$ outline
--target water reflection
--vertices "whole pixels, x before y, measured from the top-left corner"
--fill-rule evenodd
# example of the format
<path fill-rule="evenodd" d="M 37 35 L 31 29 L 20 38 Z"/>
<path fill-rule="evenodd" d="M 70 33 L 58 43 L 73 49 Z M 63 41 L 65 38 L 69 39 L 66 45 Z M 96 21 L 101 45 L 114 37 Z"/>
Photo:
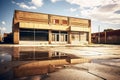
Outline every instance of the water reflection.
<path fill-rule="evenodd" d="M 59 52 L 57 52 L 49 50 L 40 49 L 37 47 L 32 47 L 34 48 L 28 47 L 16 47 L 14 48 L 13 59 L 12 57 L 13 61 L 26 61 L 41 60 L 45 60 L 60 59 L 66 59 L 68 57 L 67 54 Z"/>
<path fill-rule="evenodd" d="M 56 71 L 56 66 L 68 64 L 70 63 L 70 56 L 64 53 L 54 51 L 47 49 L 46 49 L 39 47 L 13 47 L 12 51 L 12 55 L 5 53 L 0 54 L 0 59 L 1 63 L 8 62 L 6 61 L 10 61 L 6 64 L 6 63 L 4 65 L 2 64 L 2 68 L 3 70 L 0 75 L 0 80 L 26 80 L 26 78 L 29 80 L 35 77 L 36 79 L 35 75 L 39 75 L 39 79 L 45 77 L 46 77 L 47 74 L 52 72 Z M 32 78 L 30 79 L 28 79 L 29 78 L 27 77 Z M 8 66 L 7 67 L 7 68 L 4 67 Z M 4 73 L 5 75 L 3 75 Z M 7 69 L 9 70 L 6 70 Z M 6 76 L 6 79 L 5 77 Z"/>
<path fill-rule="evenodd" d="M 58 65 L 69 64 L 68 59 L 67 61 L 68 57 L 67 54 L 53 51 L 49 50 L 45 50 L 41 48 L 37 47 L 32 47 L 34 48 L 28 47 L 16 47 L 12 50 L 14 51 L 12 58 L 13 61 L 19 61 L 18 65 L 16 67 L 15 66 L 13 70 L 15 75 L 13 76 L 16 77 L 21 77 L 35 75 L 39 75 L 37 74 L 41 75 L 49 73 L 55 71 L 55 65 Z M 25 61 L 24 62 L 20 62 L 21 61 Z"/>
<path fill-rule="evenodd" d="M 0 63 L 5 62 L 11 61 L 11 55 L 7 53 L 3 53 L 1 54 L 0 55 Z"/>

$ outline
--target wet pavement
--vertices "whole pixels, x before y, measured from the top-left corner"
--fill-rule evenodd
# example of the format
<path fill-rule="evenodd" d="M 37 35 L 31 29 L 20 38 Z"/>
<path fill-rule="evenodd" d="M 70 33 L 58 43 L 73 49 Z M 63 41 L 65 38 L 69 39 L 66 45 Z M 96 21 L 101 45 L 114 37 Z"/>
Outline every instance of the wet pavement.
<path fill-rule="evenodd" d="M 83 46 L 77 47 L 60 47 L 56 46 L 50 47 L 43 47 L 35 46 L 37 47 L 32 46 L 32 47 L 21 46 L 17 47 L 17 46 L 14 47 L 0 46 L 0 80 L 119 80 L 120 78 L 120 45 L 106 45 L 102 46 L 95 46 L 81 47 Z"/>

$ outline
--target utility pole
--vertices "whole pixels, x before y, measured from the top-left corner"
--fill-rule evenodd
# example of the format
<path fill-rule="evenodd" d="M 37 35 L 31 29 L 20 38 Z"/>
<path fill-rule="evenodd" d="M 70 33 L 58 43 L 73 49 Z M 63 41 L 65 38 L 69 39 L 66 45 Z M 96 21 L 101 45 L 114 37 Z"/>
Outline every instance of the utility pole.
<path fill-rule="evenodd" d="M 98 27 L 98 43 L 100 43 L 100 24 Z"/>
<path fill-rule="evenodd" d="M 107 42 L 107 37 L 106 39 L 107 35 L 107 32 L 106 31 L 104 32 L 105 36 L 105 43 L 107 43 L 106 40 Z"/>

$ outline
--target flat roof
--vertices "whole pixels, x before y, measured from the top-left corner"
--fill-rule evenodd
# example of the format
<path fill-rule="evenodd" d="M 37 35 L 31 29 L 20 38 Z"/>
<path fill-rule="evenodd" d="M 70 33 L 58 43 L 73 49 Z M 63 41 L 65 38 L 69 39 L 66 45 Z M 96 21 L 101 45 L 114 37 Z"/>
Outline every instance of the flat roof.
<path fill-rule="evenodd" d="M 42 13 L 40 12 L 35 12 L 25 11 L 19 10 L 15 10 L 16 13 L 16 11 L 23 12 L 34 13 L 39 14 L 43 14 L 56 16 L 65 17 L 73 18 L 86 20 L 90 20 L 91 19 L 81 18 L 68 16 L 59 15 L 53 14 Z"/>
<path fill-rule="evenodd" d="M 103 34 L 106 32 L 110 34 L 111 35 L 120 35 L 120 29 L 116 29 L 118 30 L 114 30 L 102 32 L 91 33 L 93 34 L 91 35 L 100 34 L 98 33 Z"/>

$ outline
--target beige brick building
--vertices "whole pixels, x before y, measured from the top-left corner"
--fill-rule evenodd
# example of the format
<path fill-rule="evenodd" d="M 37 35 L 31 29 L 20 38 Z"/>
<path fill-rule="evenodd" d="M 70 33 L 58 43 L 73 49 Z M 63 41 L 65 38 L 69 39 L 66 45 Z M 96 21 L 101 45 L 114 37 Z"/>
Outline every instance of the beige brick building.
<path fill-rule="evenodd" d="M 39 13 L 33 12 L 29 12 L 17 10 L 15 10 L 13 21 L 12 31 L 13 33 L 13 42 L 16 44 L 49 44 L 86 44 L 91 43 L 91 20 L 87 19 L 84 19 L 72 17 L 63 16 L 50 14 Z"/>

